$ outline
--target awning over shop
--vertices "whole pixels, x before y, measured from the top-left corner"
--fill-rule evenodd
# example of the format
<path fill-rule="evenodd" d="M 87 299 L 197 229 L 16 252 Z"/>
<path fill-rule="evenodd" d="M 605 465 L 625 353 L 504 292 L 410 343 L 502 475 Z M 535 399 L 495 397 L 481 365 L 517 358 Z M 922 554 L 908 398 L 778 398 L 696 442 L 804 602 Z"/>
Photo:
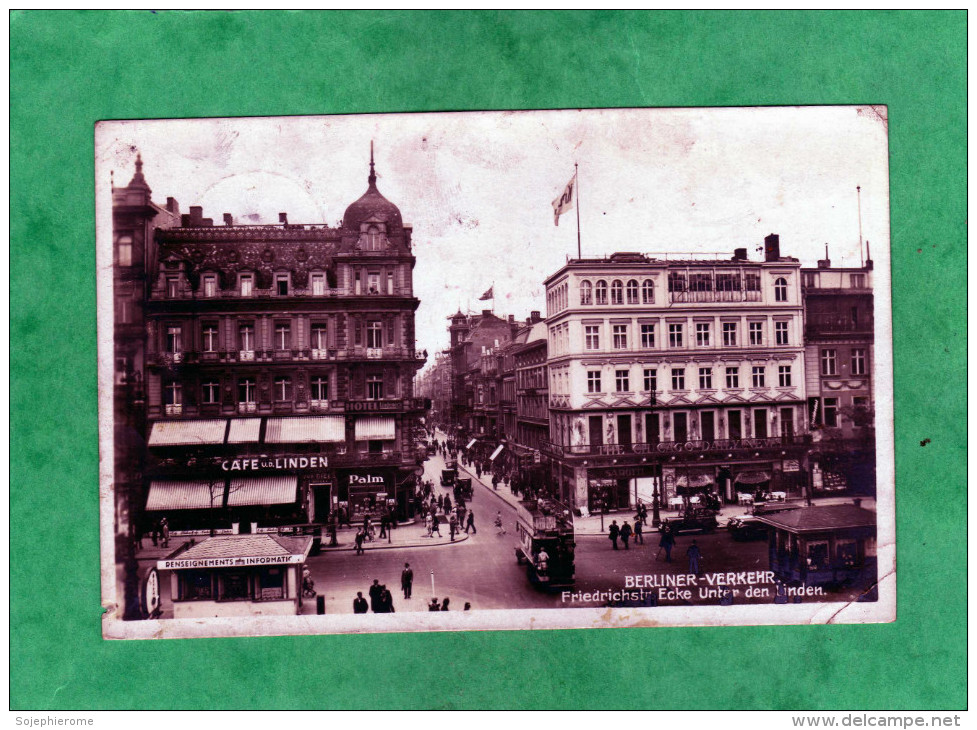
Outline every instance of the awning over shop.
<path fill-rule="evenodd" d="M 504 445 L 499 445 L 493 452 L 489 458 L 492 462 L 499 456 L 505 447 Z"/>
<path fill-rule="evenodd" d="M 465 448 L 466 450 L 471 449 L 474 444 L 475 444 L 477 440 L 473 438 L 466 446 Z"/>
<path fill-rule="evenodd" d="M 298 477 L 294 475 L 281 475 L 283 476 L 235 478 L 231 480 L 228 495 L 228 507 L 281 504 L 287 504 L 296 502 L 297 496 Z"/>
<path fill-rule="evenodd" d="M 356 418 L 355 425 L 355 440 L 359 441 L 376 440 L 393 440 L 396 438 L 395 427 L 395 418 L 391 416 L 362 416 Z"/>
<path fill-rule="evenodd" d="M 145 511 L 154 511 L 221 508 L 223 504 L 224 494 L 224 480 L 220 479 L 212 483 L 207 481 L 193 480 L 180 481 L 160 480 L 155 480 L 151 482 Z"/>
<path fill-rule="evenodd" d="M 261 418 L 244 418 L 242 419 L 231 419 L 227 442 L 228 444 L 249 443 L 257 443 L 259 439 Z"/>
<path fill-rule="evenodd" d="M 268 444 L 275 443 L 337 443 L 345 441 L 345 418 L 341 416 L 312 416 L 314 417 L 269 418 L 267 422 L 264 442 Z"/>
<path fill-rule="evenodd" d="M 226 425 L 225 419 L 165 421 L 153 423 L 148 446 L 194 445 L 199 444 L 223 444 Z"/>
<path fill-rule="evenodd" d="M 710 487 L 714 482 L 712 475 L 702 474 L 694 474 L 690 476 L 684 475 L 678 476 L 676 480 L 676 487 L 681 490 L 700 490 Z"/>
<path fill-rule="evenodd" d="M 771 480 L 771 476 L 768 472 L 762 471 L 743 471 L 734 478 L 734 484 L 756 485 L 768 482 Z"/>

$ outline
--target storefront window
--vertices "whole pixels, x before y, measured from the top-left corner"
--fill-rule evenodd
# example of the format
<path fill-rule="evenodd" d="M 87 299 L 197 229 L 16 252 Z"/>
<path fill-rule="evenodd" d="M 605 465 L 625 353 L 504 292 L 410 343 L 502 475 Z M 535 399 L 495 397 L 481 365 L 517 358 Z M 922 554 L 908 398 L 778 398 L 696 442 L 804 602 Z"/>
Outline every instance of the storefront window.
<path fill-rule="evenodd" d="M 241 571 L 225 571 L 218 577 L 219 591 L 218 600 L 247 600 L 251 599 L 249 587 L 249 576 L 247 572 Z"/>
<path fill-rule="evenodd" d="M 848 568 L 853 568 L 859 566 L 857 543 L 854 539 L 841 539 L 836 542 L 836 559 L 839 567 Z"/>
<path fill-rule="evenodd" d="M 807 543 L 807 562 L 808 570 L 813 571 L 827 570 L 829 567 L 829 545 L 827 541 L 816 541 Z"/>
<path fill-rule="evenodd" d="M 281 599 L 285 598 L 285 568 L 268 568 L 258 572 L 259 594 L 259 598 L 266 600 Z"/>
<path fill-rule="evenodd" d="M 206 571 L 189 570 L 183 572 L 182 579 L 183 591 L 182 600 L 211 600 L 213 596 L 212 593 L 212 576 L 210 572 Z"/>

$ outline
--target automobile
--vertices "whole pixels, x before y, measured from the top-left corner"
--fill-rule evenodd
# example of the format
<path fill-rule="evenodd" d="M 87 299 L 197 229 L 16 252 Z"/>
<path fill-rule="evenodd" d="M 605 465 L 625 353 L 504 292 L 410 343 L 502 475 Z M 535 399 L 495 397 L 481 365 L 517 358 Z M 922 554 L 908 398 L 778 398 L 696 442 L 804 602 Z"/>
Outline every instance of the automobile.
<path fill-rule="evenodd" d="M 715 530 L 719 526 L 715 511 L 707 509 L 693 507 L 688 509 L 677 517 L 663 520 L 659 528 L 660 533 L 664 531 L 666 524 L 674 535 L 686 532 L 700 530 L 707 533 Z"/>
<path fill-rule="evenodd" d="M 764 515 L 793 510 L 801 508 L 800 504 L 785 502 L 767 502 L 756 504 L 752 509 L 750 514 L 757 516 Z"/>
<path fill-rule="evenodd" d="M 453 486 L 457 478 L 457 470 L 452 468 L 442 470 L 441 475 L 441 485 L 446 487 Z"/>
<path fill-rule="evenodd" d="M 473 498 L 472 478 L 463 478 L 457 477 L 455 480 L 454 493 L 456 501 L 457 502 L 464 500 L 471 501 Z"/>
<path fill-rule="evenodd" d="M 759 522 L 754 515 L 745 514 L 730 518 L 726 525 L 732 539 L 738 541 L 746 541 L 764 539 L 767 535 L 767 526 Z"/>

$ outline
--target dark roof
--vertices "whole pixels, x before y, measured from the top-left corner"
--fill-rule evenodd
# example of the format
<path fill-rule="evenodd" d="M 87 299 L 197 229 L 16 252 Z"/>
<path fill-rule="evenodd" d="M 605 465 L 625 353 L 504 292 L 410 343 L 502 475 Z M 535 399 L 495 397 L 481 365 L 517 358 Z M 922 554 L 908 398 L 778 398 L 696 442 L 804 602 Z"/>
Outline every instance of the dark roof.
<path fill-rule="evenodd" d="M 368 177 L 368 190 L 356 201 L 348 206 L 343 216 L 343 228 L 359 232 L 362 223 L 368 220 L 375 219 L 386 223 L 388 233 L 399 233 L 403 226 L 402 217 L 398 207 L 386 199 L 377 189 L 371 147 L 370 173 Z"/>
<path fill-rule="evenodd" d="M 775 527 L 793 532 L 811 532 L 845 528 L 874 527 L 876 523 L 876 513 L 850 504 L 812 507 L 760 516 L 756 516 L 758 521 Z"/>
<path fill-rule="evenodd" d="M 246 557 L 278 557 L 307 554 L 312 544 L 312 537 L 293 537 L 265 534 L 251 534 L 249 535 L 226 535 L 209 537 L 179 555 L 178 559 L 200 559 Z"/>

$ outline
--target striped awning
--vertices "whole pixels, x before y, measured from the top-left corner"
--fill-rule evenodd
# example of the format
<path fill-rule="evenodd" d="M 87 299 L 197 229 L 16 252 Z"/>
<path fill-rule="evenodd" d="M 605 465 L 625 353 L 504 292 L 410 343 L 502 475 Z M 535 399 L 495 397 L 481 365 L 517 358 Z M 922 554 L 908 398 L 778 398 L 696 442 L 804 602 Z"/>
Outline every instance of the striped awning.
<path fill-rule="evenodd" d="M 243 418 L 241 419 L 231 419 L 227 442 L 228 444 L 247 443 L 257 443 L 259 439 L 261 420 L 260 418 Z"/>
<path fill-rule="evenodd" d="M 770 473 L 763 471 L 745 471 L 738 474 L 734 479 L 734 484 L 739 484 L 754 485 L 771 481 L 771 477 Z"/>
<path fill-rule="evenodd" d="M 477 440 L 475 439 L 471 439 L 471 441 L 467 444 L 465 448 L 467 449 L 471 449 L 474 444 L 475 444 Z"/>
<path fill-rule="evenodd" d="M 205 420 L 161 421 L 153 424 L 148 446 L 192 445 L 197 444 L 223 444 L 226 423 L 224 419 Z"/>
<path fill-rule="evenodd" d="M 489 456 L 490 461 L 494 461 L 501 453 L 505 446 L 500 444 L 493 452 L 490 457 Z"/>
<path fill-rule="evenodd" d="M 373 440 L 393 440 L 396 438 L 395 427 L 395 418 L 391 416 L 366 416 L 364 417 L 357 417 L 355 424 L 355 438 L 358 441 Z"/>
<path fill-rule="evenodd" d="M 339 443 L 345 441 L 345 418 L 341 416 L 315 416 L 313 417 L 269 418 L 267 422 L 265 437 L 265 443 Z"/>
<path fill-rule="evenodd" d="M 297 495 L 298 477 L 294 475 L 285 475 L 281 476 L 236 478 L 231 480 L 228 495 L 228 507 L 263 505 L 296 503 Z"/>
<path fill-rule="evenodd" d="M 207 481 L 193 480 L 180 481 L 176 480 L 155 480 L 151 482 L 145 511 L 154 511 L 221 508 L 223 504 L 224 494 L 224 479 L 222 478 L 212 483 Z"/>

